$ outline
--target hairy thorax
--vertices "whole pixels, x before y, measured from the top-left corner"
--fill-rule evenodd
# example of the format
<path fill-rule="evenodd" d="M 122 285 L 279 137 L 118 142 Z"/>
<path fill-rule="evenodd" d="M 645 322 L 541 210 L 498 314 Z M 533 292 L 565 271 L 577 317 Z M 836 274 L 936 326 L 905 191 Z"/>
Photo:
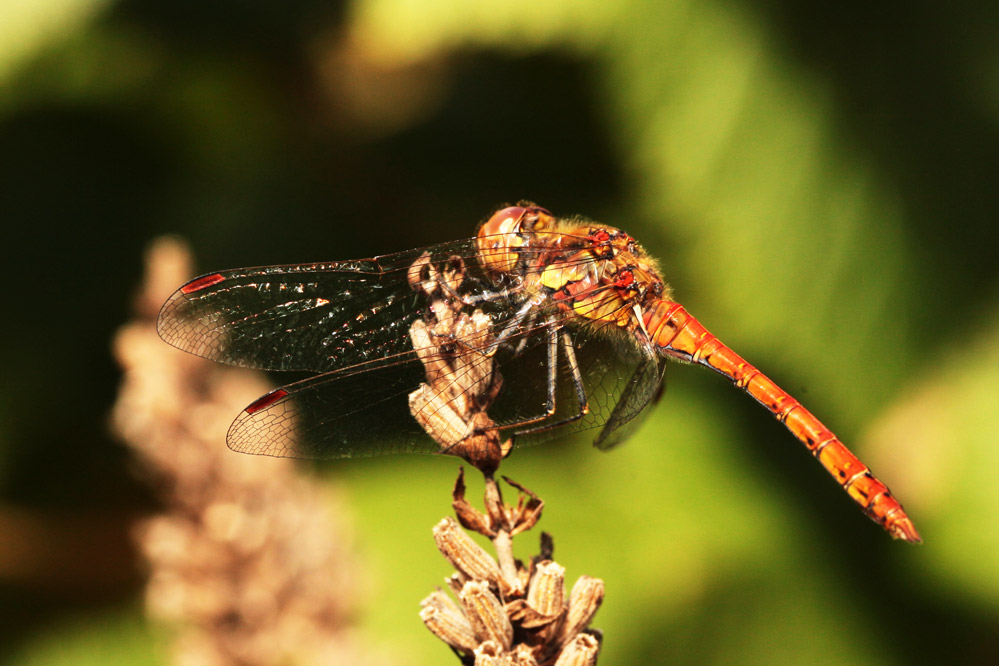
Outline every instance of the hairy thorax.
<path fill-rule="evenodd" d="M 618 229 L 577 220 L 559 220 L 538 206 L 520 205 L 499 210 L 480 228 L 477 238 L 480 264 L 495 284 L 523 291 L 525 296 L 537 301 L 548 299 L 558 310 L 581 317 L 582 323 L 610 324 L 633 331 L 642 328 L 642 311 L 670 295 L 655 263 L 632 237 Z"/>

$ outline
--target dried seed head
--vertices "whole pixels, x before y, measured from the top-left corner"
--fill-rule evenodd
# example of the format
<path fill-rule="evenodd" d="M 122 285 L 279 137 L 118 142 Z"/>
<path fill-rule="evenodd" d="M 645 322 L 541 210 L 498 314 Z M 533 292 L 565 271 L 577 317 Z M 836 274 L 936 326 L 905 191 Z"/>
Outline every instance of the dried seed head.
<path fill-rule="evenodd" d="M 509 478 L 510 477 L 502 476 L 505 482 L 518 490 L 520 494 L 515 509 L 511 510 L 509 518 L 511 537 L 533 528 L 540 519 L 544 505 L 544 503 L 534 492 Z"/>
<path fill-rule="evenodd" d="M 560 644 L 565 645 L 571 641 L 576 636 L 584 631 L 601 605 L 604 595 L 604 584 L 602 580 L 583 575 L 577 580 L 570 594 L 568 609 L 560 637 Z"/>
<path fill-rule="evenodd" d="M 564 581 L 564 568 L 552 561 L 544 561 L 537 566 L 529 583 L 526 599 L 513 601 L 507 607 L 509 613 L 519 626 L 526 630 L 532 643 L 541 647 L 540 654 L 545 656 L 556 654 L 561 645 L 559 637 L 566 611 Z"/>
<path fill-rule="evenodd" d="M 475 661 L 475 666 L 539 666 L 538 662 L 534 655 L 534 651 L 528 646 L 523 644 L 517 644 L 510 652 L 504 652 L 494 643 L 490 641 L 484 643 L 474 651 Z"/>
<path fill-rule="evenodd" d="M 551 561 L 544 561 L 539 563 L 529 585 L 527 599 L 527 604 L 541 615 L 547 617 L 555 617 L 563 611 L 565 604 L 565 586 L 564 582 L 565 570 L 561 565 Z"/>
<path fill-rule="evenodd" d="M 495 537 L 497 533 L 494 527 L 495 522 L 492 515 L 487 515 L 477 510 L 465 497 L 464 469 L 459 467 L 459 474 L 452 492 L 452 506 L 459 521 L 464 528 L 478 533 L 491 539 Z"/>
<path fill-rule="evenodd" d="M 437 590 L 421 602 L 420 616 L 426 626 L 436 635 L 447 644 L 464 651 L 472 651 L 480 644 L 468 619 L 462 610 L 441 590 Z"/>
<path fill-rule="evenodd" d="M 420 424 L 441 446 L 443 450 L 449 450 L 475 434 L 475 425 L 466 419 L 466 415 L 457 409 L 454 401 L 428 384 L 423 384 L 409 395 L 409 406 L 411 412 Z M 420 323 L 416 322 L 413 327 Z"/>
<path fill-rule="evenodd" d="M 523 643 L 516 645 L 510 655 L 510 661 L 515 666 L 538 666 L 538 662 L 533 648 Z"/>
<path fill-rule="evenodd" d="M 483 580 L 495 583 L 500 575 L 499 568 L 494 558 L 462 531 L 456 521 L 449 517 L 445 517 L 435 527 L 433 532 L 438 548 L 456 569 L 472 580 Z"/>
<path fill-rule="evenodd" d="M 513 634 L 513 627 L 501 603 L 485 581 L 470 581 L 463 587 L 460 598 L 473 631 L 480 642 L 491 641 L 500 646 L 504 652 L 509 650 L 512 644 Z"/>
<path fill-rule="evenodd" d="M 553 666 L 595 666 L 600 647 L 599 639 L 590 634 L 583 633 L 576 636 L 563 650 Z"/>
<path fill-rule="evenodd" d="M 509 660 L 502 648 L 492 641 L 486 641 L 477 647 L 473 652 L 475 658 L 474 662 L 475 666 L 509 666 Z"/>

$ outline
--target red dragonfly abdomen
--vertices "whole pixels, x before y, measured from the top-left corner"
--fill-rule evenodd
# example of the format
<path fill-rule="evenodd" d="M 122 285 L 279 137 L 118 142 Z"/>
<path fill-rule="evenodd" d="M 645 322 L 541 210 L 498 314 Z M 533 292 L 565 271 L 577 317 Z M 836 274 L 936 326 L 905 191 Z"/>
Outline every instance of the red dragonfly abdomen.
<path fill-rule="evenodd" d="M 643 312 L 643 322 L 654 345 L 662 352 L 674 357 L 709 367 L 729 378 L 735 385 L 748 393 L 776 416 L 809 450 L 870 518 L 882 526 L 892 537 L 920 543 L 921 538 L 901 505 L 882 482 L 825 426 L 796 400 L 755 367 L 747 362 L 708 331 L 679 304 L 668 301 L 659 301 Z"/>

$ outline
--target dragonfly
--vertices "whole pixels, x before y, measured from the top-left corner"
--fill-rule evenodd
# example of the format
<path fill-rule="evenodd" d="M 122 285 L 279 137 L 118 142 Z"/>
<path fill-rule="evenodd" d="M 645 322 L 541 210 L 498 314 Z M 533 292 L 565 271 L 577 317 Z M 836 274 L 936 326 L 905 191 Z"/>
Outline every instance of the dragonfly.
<path fill-rule="evenodd" d="M 239 414 L 226 434 L 229 448 L 244 453 L 312 459 L 348 458 L 405 452 L 441 452 L 440 444 L 428 436 L 410 409 L 410 396 L 427 382 L 427 361 L 463 354 L 468 368 L 488 362 L 502 382 L 489 406 L 490 423 L 520 446 L 570 432 L 595 429 L 594 446 L 607 450 L 627 439 L 662 392 L 666 366 L 671 359 L 704 366 L 722 375 L 762 405 L 799 440 L 868 516 L 896 539 L 920 543 L 915 526 L 889 488 L 822 423 L 797 400 L 714 336 L 676 301 L 655 260 L 625 231 L 583 218 L 560 218 L 531 202 L 497 209 L 479 228 L 475 237 L 367 259 L 244 268 L 209 273 L 192 280 L 174 292 L 160 310 L 156 329 L 168 344 L 213 361 L 270 371 L 294 371 L 310 374 L 256 399 Z M 488 343 L 456 345 L 454 340 L 412 335 L 413 328 L 436 316 L 418 272 L 427 266 L 461 265 L 463 279 L 437 291 L 455 312 L 473 313 L 489 328 Z"/>

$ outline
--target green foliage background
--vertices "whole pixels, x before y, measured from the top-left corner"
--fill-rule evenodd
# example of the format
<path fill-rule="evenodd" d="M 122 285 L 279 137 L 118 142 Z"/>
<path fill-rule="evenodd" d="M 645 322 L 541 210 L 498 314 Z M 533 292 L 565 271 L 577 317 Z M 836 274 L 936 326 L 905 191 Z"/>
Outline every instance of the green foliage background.
<path fill-rule="evenodd" d="M 996 178 L 999 165 L 999 17 L 992 2 L 969 2 L 936 7 L 748 0 L 580 2 L 366 0 L 347 5 L 311 0 L 277 3 L 49 0 L 0 8 L 0 217 L 5 225 L 5 380 L 0 387 L 0 515 L 58 516 L 94 538 L 73 572 L 22 571 L 10 564 L 18 544 L 0 537 L 0 660 L 10 664 L 162 663 L 168 641 L 141 620 L 141 580 L 122 549 L 127 525 L 116 517 L 150 504 L 104 424 L 118 381 L 107 341 L 128 315 L 129 296 L 141 277 L 141 251 L 153 236 L 170 231 L 190 239 L 203 269 L 368 256 L 468 235 L 499 204 L 530 197 L 558 214 L 580 213 L 627 229 L 659 258 L 678 298 L 712 330 L 815 411 L 894 488 L 927 541 L 919 548 L 892 542 L 864 518 L 778 424 L 719 378 L 691 367 L 673 367 L 665 399 L 631 443 L 609 455 L 591 450 L 583 438 L 516 453 L 503 470 L 546 498 L 544 522 L 571 580 L 584 573 L 605 579 L 608 595 L 596 623 L 606 634 L 601 664 L 879 664 L 994 663 L 999 659 L 999 288 Z M 447 513 L 456 460 L 413 456 L 318 467 L 351 498 L 369 583 L 361 622 L 371 643 L 414 664 L 448 663 L 451 655 L 420 626 L 416 605 L 447 572 L 430 539 L 430 527 Z"/>

